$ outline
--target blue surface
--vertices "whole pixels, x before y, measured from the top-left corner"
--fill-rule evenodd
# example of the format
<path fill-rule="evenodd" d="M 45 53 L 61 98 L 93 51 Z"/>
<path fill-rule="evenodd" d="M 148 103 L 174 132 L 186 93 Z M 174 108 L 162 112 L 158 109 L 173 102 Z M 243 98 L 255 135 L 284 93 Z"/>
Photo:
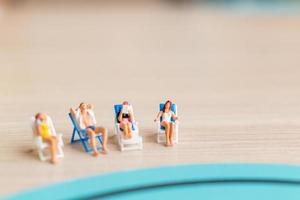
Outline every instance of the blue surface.
<path fill-rule="evenodd" d="M 296 0 L 242 0 L 209 0 L 209 4 L 217 7 L 221 6 L 222 7 L 228 9 L 233 13 L 235 13 L 243 15 L 260 15 L 264 14 L 273 15 L 299 15 L 300 13 L 300 1 Z"/>
<path fill-rule="evenodd" d="M 120 112 L 123 106 L 121 105 L 123 104 L 116 104 L 115 106 L 114 104 L 115 118 L 117 122 L 118 115 Z"/>
<path fill-rule="evenodd" d="M 212 165 L 193 165 L 169 167 L 133 171 L 121 172 L 106 175 L 90 177 L 41 188 L 15 195 L 7 198 L 8 199 L 82 199 L 152 199 L 184 199 L 227 200 L 255 200 L 259 199 L 266 200 L 300 200 L 300 167 L 279 165 L 265 165 L 253 164 L 249 165 L 235 164 L 214 164 Z"/>

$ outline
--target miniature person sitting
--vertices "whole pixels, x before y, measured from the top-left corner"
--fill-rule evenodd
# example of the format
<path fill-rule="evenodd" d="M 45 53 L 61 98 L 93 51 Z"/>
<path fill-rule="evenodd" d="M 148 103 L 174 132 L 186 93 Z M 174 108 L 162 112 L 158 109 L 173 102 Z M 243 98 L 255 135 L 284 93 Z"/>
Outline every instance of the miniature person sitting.
<path fill-rule="evenodd" d="M 40 137 L 41 136 L 43 141 L 49 144 L 51 153 L 51 163 L 55 164 L 58 162 L 57 155 L 57 140 L 56 136 L 53 136 L 50 130 L 50 128 L 47 122 L 47 115 L 43 113 L 37 113 L 35 116 L 35 121 L 37 133 Z"/>
<path fill-rule="evenodd" d="M 97 145 L 95 136 L 98 134 L 102 134 L 103 142 L 103 149 L 102 154 L 107 154 L 108 153 L 107 144 L 108 137 L 107 130 L 103 127 L 96 126 L 96 121 L 94 113 L 92 110 L 93 108 L 91 104 L 86 104 L 83 101 L 75 111 L 72 107 L 70 110 L 71 114 L 75 117 L 81 129 L 86 131 L 90 138 L 91 144 L 94 153 L 93 155 L 98 157 L 99 153 L 97 149 Z"/>
<path fill-rule="evenodd" d="M 178 120 L 178 118 L 171 109 L 172 102 L 168 100 L 169 101 L 166 101 L 163 108 L 158 114 L 154 121 L 156 122 L 161 117 L 162 117 L 161 126 L 163 126 L 165 128 L 166 142 L 165 146 L 173 146 L 173 140 L 174 128 L 174 124 L 172 123 L 172 119 L 174 120 Z"/>
<path fill-rule="evenodd" d="M 132 136 L 132 124 L 134 121 L 134 117 L 131 105 L 126 101 L 125 100 L 122 104 L 122 108 L 118 115 L 118 121 L 120 124 L 120 128 L 123 130 L 124 134 L 124 138 L 126 139 L 130 139 Z"/>

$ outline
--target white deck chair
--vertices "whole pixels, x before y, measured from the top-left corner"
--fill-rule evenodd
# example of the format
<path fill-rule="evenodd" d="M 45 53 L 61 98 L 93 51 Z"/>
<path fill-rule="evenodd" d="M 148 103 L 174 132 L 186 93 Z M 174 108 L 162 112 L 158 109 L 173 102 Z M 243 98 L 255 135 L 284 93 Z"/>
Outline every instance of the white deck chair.
<path fill-rule="evenodd" d="M 35 144 L 37 148 L 38 154 L 41 161 L 45 161 L 50 160 L 51 156 L 52 155 L 46 155 L 45 151 L 46 151 L 47 148 L 49 148 L 49 144 L 44 142 L 43 141 L 41 136 L 38 136 L 37 132 L 37 128 L 35 122 L 35 117 L 31 117 L 31 125 L 33 133 L 33 139 Z M 52 136 L 57 136 L 58 141 L 57 158 L 61 158 L 65 156 L 64 155 L 62 148 L 64 146 L 62 138 L 62 134 L 57 134 L 53 124 L 52 120 L 48 115 L 47 117 L 47 123 L 50 129 L 50 132 L 54 135 Z"/>
<path fill-rule="evenodd" d="M 166 141 L 165 131 L 164 127 L 161 126 L 162 116 L 157 122 L 157 142 L 160 143 L 165 143 Z M 172 122 L 174 125 L 174 129 L 173 142 L 176 144 L 178 144 L 179 140 L 179 125 L 178 121 L 174 121 L 172 118 Z M 172 104 L 171 108 L 171 112 L 172 110 L 177 117 L 178 115 L 177 106 L 176 104 Z M 159 109 L 161 112 L 164 106 L 164 105 L 162 102 L 159 106 Z"/>
<path fill-rule="evenodd" d="M 141 136 L 139 136 L 138 122 L 133 122 L 132 125 L 132 138 L 128 139 L 125 139 L 124 136 L 123 132 L 120 127 L 120 124 L 117 119 L 120 112 L 122 108 L 122 105 L 120 104 L 116 104 L 118 105 L 114 105 L 115 117 L 115 133 L 117 136 L 118 143 L 121 151 L 130 150 L 142 150 L 143 148 L 143 141 Z M 131 109 L 132 111 L 132 106 Z"/>

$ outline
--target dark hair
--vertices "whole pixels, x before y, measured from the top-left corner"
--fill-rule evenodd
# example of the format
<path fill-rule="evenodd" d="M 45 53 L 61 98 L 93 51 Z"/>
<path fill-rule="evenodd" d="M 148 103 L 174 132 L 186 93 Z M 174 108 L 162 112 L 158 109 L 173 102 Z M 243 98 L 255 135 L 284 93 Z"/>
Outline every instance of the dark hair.
<path fill-rule="evenodd" d="M 80 108 L 82 105 L 83 104 L 85 103 L 83 102 L 80 103 L 78 108 Z"/>
<path fill-rule="evenodd" d="M 169 102 L 170 104 L 170 109 L 171 111 L 172 102 L 169 100 L 167 100 L 164 105 L 162 111 L 165 112 L 166 106 Z"/>

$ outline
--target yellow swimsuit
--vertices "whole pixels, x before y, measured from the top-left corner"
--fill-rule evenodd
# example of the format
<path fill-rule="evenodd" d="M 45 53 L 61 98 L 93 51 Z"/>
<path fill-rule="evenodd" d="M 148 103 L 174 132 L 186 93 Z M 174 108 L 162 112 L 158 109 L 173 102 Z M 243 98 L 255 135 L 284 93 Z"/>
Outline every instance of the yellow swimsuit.
<path fill-rule="evenodd" d="M 43 139 L 44 140 L 50 138 L 52 134 L 51 133 L 49 129 L 49 127 L 47 123 L 43 122 L 40 124 L 41 128 L 41 136 Z"/>

